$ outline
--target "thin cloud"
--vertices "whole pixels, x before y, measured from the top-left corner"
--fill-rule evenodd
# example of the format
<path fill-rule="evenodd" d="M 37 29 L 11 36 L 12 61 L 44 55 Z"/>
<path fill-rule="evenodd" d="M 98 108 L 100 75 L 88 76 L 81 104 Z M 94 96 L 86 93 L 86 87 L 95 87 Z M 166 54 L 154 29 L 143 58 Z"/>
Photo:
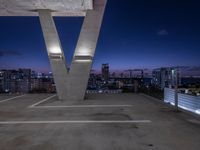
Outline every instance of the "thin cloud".
<path fill-rule="evenodd" d="M 160 29 L 157 33 L 157 35 L 162 36 L 168 35 L 169 34 L 167 30 L 163 29 L 161 31 Z"/>
<path fill-rule="evenodd" d="M 23 55 L 19 52 L 15 51 L 4 50 L 0 50 L 0 57 L 9 56 L 21 56 Z"/>

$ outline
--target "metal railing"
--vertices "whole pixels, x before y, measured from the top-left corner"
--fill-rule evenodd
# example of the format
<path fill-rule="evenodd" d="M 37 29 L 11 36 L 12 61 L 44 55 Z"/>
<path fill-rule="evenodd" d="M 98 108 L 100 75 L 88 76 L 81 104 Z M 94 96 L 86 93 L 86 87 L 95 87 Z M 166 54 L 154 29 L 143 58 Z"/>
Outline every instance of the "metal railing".
<path fill-rule="evenodd" d="M 86 93 L 91 94 L 115 94 L 122 93 L 122 90 L 87 90 Z"/>
<path fill-rule="evenodd" d="M 180 93 L 178 93 L 178 107 L 179 107 L 183 109 L 187 110 L 200 115 L 200 96 L 196 96 Z M 164 90 L 164 102 L 169 103 L 172 105 L 175 105 L 175 91 L 174 89 L 166 88 Z"/>

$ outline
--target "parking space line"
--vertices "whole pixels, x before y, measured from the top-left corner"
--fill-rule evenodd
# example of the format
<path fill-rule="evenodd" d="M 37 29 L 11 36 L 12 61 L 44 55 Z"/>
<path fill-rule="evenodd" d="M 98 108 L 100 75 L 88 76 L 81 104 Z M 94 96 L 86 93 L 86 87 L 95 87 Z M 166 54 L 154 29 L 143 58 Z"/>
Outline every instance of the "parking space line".
<path fill-rule="evenodd" d="M 11 98 L 5 99 L 0 101 L 0 103 L 8 101 L 19 98 L 25 96 L 25 93 L 24 95 L 16 96 Z"/>
<path fill-rule="evenodd" d="M 56 94 L 51 96 L 50 96 L 38 102 L 33 104 L 30 106 L 28 107 L 31 108 L 32 108 L 46 101 L 47 101 L 56 96 Z"/>
<path fill-rule="evenodd" d="M 36 106 L 31 108 L 95 108 L 100 107 L 98 108 L 106 107 L 104 108 L 109 107 L 109 108 L 116 107 L 131 107 L 134 105 L 67 105 L 69 106 L 65 105 L 67 106 Z"/>
<path fill-rule="evenodd" d="M 62 121 L 0 121 L 0 125 L 4 125 L 21 124 L 85 124 L 94 123 L 92 124 L 101 123 L 105 124 L 118 123 L 151 123 L 151 120 L 64 120 Z"/>
<path fill-rule="evenodd" d="M 200 125 L 200 120 L 192 119 L 187 120 L 192 123 Z"/>

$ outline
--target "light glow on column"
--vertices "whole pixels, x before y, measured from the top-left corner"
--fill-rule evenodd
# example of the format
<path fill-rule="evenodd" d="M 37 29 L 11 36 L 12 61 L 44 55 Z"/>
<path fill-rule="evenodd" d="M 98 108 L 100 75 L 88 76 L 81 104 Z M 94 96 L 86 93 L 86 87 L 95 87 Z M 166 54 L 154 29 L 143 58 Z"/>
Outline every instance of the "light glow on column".
<path fill-rule="evenodd" d="M 87 62 L 91 62 L 91 60 L 75 60 L 75 62 L 79 62 L 82 63 Z"/>
<path fill-rule="evenodd" d="M 54 54 L 62 54 L 61 48 L 57 46 L 52 46 L 51 48 L 50 46 L 49 53 Z"/>
<path fill-rule="evenodd" d="M 76 55 L 83 56 L 90 56 L 91 54 L 90 50 L 87 48 L 80 48 L 76 54 Z"/>

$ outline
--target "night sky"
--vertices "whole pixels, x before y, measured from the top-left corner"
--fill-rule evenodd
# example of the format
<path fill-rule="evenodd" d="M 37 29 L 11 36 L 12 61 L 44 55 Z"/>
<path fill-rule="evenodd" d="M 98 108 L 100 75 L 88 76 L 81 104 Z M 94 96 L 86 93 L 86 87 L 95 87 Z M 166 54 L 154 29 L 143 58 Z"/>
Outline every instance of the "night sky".
<path fill-rule="evenodd" d="M 196 0 L 108 0 L 107 6 L 99 40 L 96 51 L 93 67 L 95 69 L 100 69 L 102 63 L 109 63 L 112 69 L 143 68 L 153 68 L 169 66 L 200 66 L 200 1 Z M 50 71 L 50 67 L 38 17 L 0 17 L 0 69 L 23 68 L 31 68 L 38 71 Z M 83 20 L 83 17 L 72 17 L 68 18 L 62 17 L 56 17 L 55 20 L 58 31 L 68 64 L 71 62 L 72 57 L 77 41 Z"/>

